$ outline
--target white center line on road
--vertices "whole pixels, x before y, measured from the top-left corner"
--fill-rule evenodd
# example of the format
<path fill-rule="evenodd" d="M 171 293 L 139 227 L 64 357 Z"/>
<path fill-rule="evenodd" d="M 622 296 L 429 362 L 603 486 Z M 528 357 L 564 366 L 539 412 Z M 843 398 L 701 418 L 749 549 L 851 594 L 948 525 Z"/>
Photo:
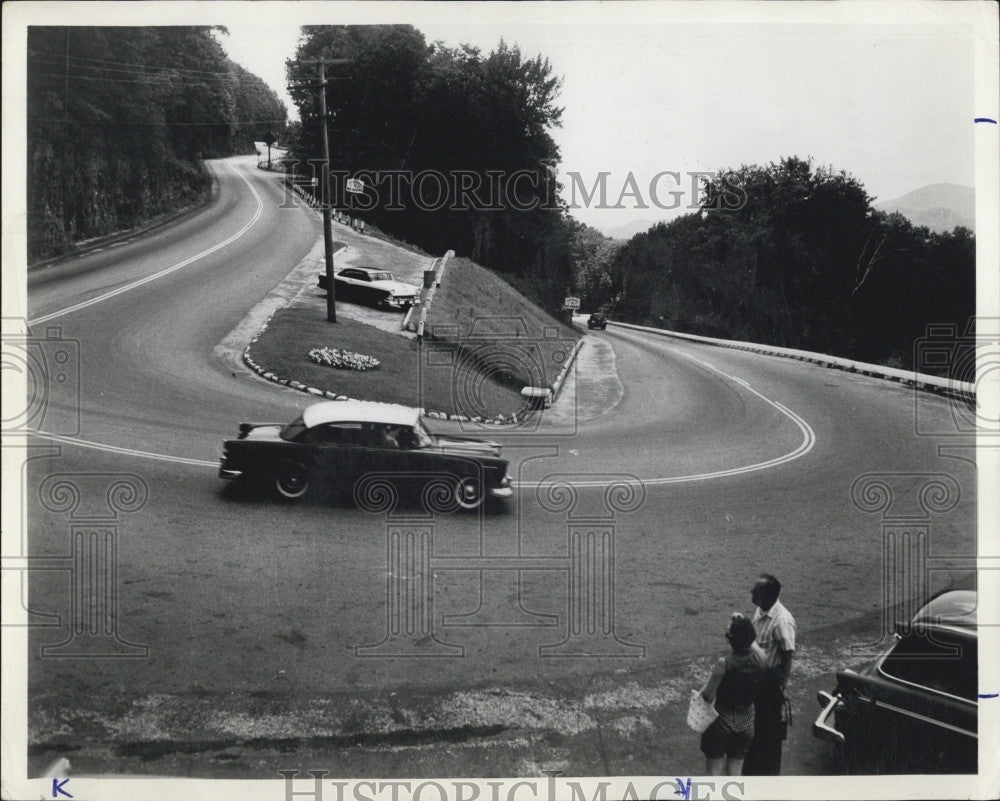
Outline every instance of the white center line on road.
<path fill-rule="evenodd" d="M 807 422 L 798 415 L 777 401 L 773 401 L 751 387 L 745 380 L 728 374 L 708 363 L 673 348 L 668 348 L 679 355 L 696 362 L 744 387 L 750 392 L 759 397 L 793 422 L 803 434 L 803 439 L 797 448 L 787 453 L 763 462 L 711 472 L 671 477 L 643 478 L 638 479 L 644 486 L 654 486 L 707 480 L 744 474 L 769 469 L 795 460 L 809 453 L 816 444 L 816 435 Z M 606 486 L 607 481 L 584 481 L 572 481 L 574 488 Z M 511 485 L 521 489 L 534 485 L 527 482 L 515 482 Z"/>
<path fill-rule="evenodd" d="M 676 353 L 698 363 L 743 386 L 750 392 L 759 397 L 793 422 L 803 434 L 803 441 L 792 451 L 765 461 L 718 471 L 670 477 L 636 478 L 643 486 L 654 486 L 707 480 L 744 474 L 764 470 L 794 461 L 810 452 L 816 444 L 815 433 L 806 421 L 782 404 L 770 399 L 751 387 L 745 380 L 732 376 L 697 358 L 671 348 Z M 34 435 L 49 440 L 90 449 L 155 460 L 205 467 L 217 468 L 219 462 L 163 454 L 109 445 L 35 430 Z M 606 480 L 572 481 L 574 488 L 605 487 L 610 483 Z M 537 486 L 536 482 L 511 482 L 511 486 L 517 489 L 527 489 Z"/>
<path fill-rule="evenodd" d="M 216 468 L 220 465 L 218 460 L 212 461 L 162 454 L 98 443 L 67 436 L 52 434 L 41 431 L 32 431 L 31 434 L 40 438 L 84 448 L 118 454 L 168 462 Z"/>
<path fill-rule="evenodd" d="M 247 184 L 257 203 L 256 211 L 250 221 L 232 236 L 225 240 L 181 262 L 146 277 L 93 298 L 52 313 L 30 320 L 27 324 L 32 325 L 43 323 L 88 307 L 125 293 L 133 289 L 156 280 L 189 265 L 239 239 L 250 229 L 261 216 L 263 208 L 263 201 L 247 177 L 241 173 L 235 173 Z"/>
<path fill-rule="evenodd" d="M 728 374 L 712 365 L 686 353 L 670 348 L 671 351 L 688 359 L 699 363 L 717 373 L 741 385 L 776 409 L 795 423 L 803 435 L 803 440 L 797 448 L 781 456 L 762 462 L 735 468 L 708 473 L 670 478 L 651 479 L 647 483 L 656 485 L 708 479 L 742 474 L 771 468 L 790 462 L 803 456 L 812 450 L 816 442 L 815 433 L 806 421 L 779 402 L 771 400 L 750 386 L 745 380 Z"/>

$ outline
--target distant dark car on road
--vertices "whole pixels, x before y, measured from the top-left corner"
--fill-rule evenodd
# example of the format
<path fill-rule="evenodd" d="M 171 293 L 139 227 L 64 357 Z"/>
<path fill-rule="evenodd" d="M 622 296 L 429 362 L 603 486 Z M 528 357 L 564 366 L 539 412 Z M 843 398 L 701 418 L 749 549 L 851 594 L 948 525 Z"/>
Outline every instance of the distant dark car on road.
<path fill-rule="evenodd" d="M 305 496 L 316 484 L 329 483 L 352 489 L 359 478 L 378 474 L 403 490 L 434 491 L 438 510 L 450 506 L 475 509 L 487 498 L 502 499 L 512 496 L 507 460 L 500 457 L 500 444 L 471 438 L 437 436 L 428 431 L 421 420 L 421 410 L 400 405 L 358 401 L 326 401 L 308 406 L 300 417 L 287 425 L 240 422 L 238 438 L 225 441 L 219 475 L 223 479 L 248 478 L 264 479 L 282 498 L 295 499 Z"/>
<path fill-rule="evenodd" d="M 606 315 L 602 312 L 594 312 L 589 316 L 587 324 L 589 329 L 599 329 L 603 330 L 606 329 L 607 323 Z"/>
<path fill-rule="evenodd" d="M 858 672 L 849 669 L 838 672 L 835 693 L 820 692 L 817 697 L 823 709 L 813 725 L 814 736 L 832 743 L 842 768 L 851 773 L 977 773 L 978 756 L 977 721 L 978 680 L 976 610 L 977 592 L 957 589 L 939 594 L 928 602 L 908 624 L 900 624 L 891 646 L 876 660 Z"/>
<path fill-rule="evenodd" d="M 414 304 L 419 290 L 417 286 L 395 280 L 391 272 L 363 267 L 348 267 L 335 274 L 334 280 L 337 299 L 373 306 L 377 306 L 394 309 L 405 309 Z M 320 273 L 317 280 L 320 288 L 327 290 L 327 278 L 325 273 Z"/>

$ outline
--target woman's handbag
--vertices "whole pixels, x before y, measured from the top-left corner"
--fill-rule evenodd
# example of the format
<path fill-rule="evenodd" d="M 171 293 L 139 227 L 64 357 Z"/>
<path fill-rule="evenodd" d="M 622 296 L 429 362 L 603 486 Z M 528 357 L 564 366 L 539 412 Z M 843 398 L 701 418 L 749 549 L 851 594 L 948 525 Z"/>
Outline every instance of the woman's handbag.
<path fill-rule="evenodd" d="M 712 723 L 717 719 L 718 713 L 714 706 L 704 700 L 699 690 L 692 690 L 687 717 L 687 724 L 695 733 L 700 734 L 707 730 Z"/>

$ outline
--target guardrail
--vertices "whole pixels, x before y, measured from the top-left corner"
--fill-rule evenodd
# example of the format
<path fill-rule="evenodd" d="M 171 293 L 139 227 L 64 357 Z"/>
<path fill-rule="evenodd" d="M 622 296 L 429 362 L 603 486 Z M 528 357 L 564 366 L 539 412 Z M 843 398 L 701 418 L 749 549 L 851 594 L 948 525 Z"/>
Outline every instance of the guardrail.
<path fill-rule="evenodd" d="M 968 382 L 961 382 L 920 373 L 881 366 L 813 352 L 739 341 L 719 339 L 608 320 L 609 325 L 652 333 L 662 336 L 716 346 L 805 361 L 827 367 L 889 380 L 964 400 L 975 399 L 975 384 Z"/>

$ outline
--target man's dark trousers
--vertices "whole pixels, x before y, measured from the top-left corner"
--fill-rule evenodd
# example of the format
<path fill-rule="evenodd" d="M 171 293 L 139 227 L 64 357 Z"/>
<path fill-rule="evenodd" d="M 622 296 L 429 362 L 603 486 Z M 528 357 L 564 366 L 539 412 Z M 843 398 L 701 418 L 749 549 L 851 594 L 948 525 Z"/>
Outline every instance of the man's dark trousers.
<path fill-rule="evenodd" d="M 768 671 L 763 678 L 755 700 L 754 740 L 743 764 L 743 775 L 780 775 L 784 728 L 782 722 L 782 708 L 784 700 L 784 694 L 780 686 L 780 680 L 773 671 Z"/>

